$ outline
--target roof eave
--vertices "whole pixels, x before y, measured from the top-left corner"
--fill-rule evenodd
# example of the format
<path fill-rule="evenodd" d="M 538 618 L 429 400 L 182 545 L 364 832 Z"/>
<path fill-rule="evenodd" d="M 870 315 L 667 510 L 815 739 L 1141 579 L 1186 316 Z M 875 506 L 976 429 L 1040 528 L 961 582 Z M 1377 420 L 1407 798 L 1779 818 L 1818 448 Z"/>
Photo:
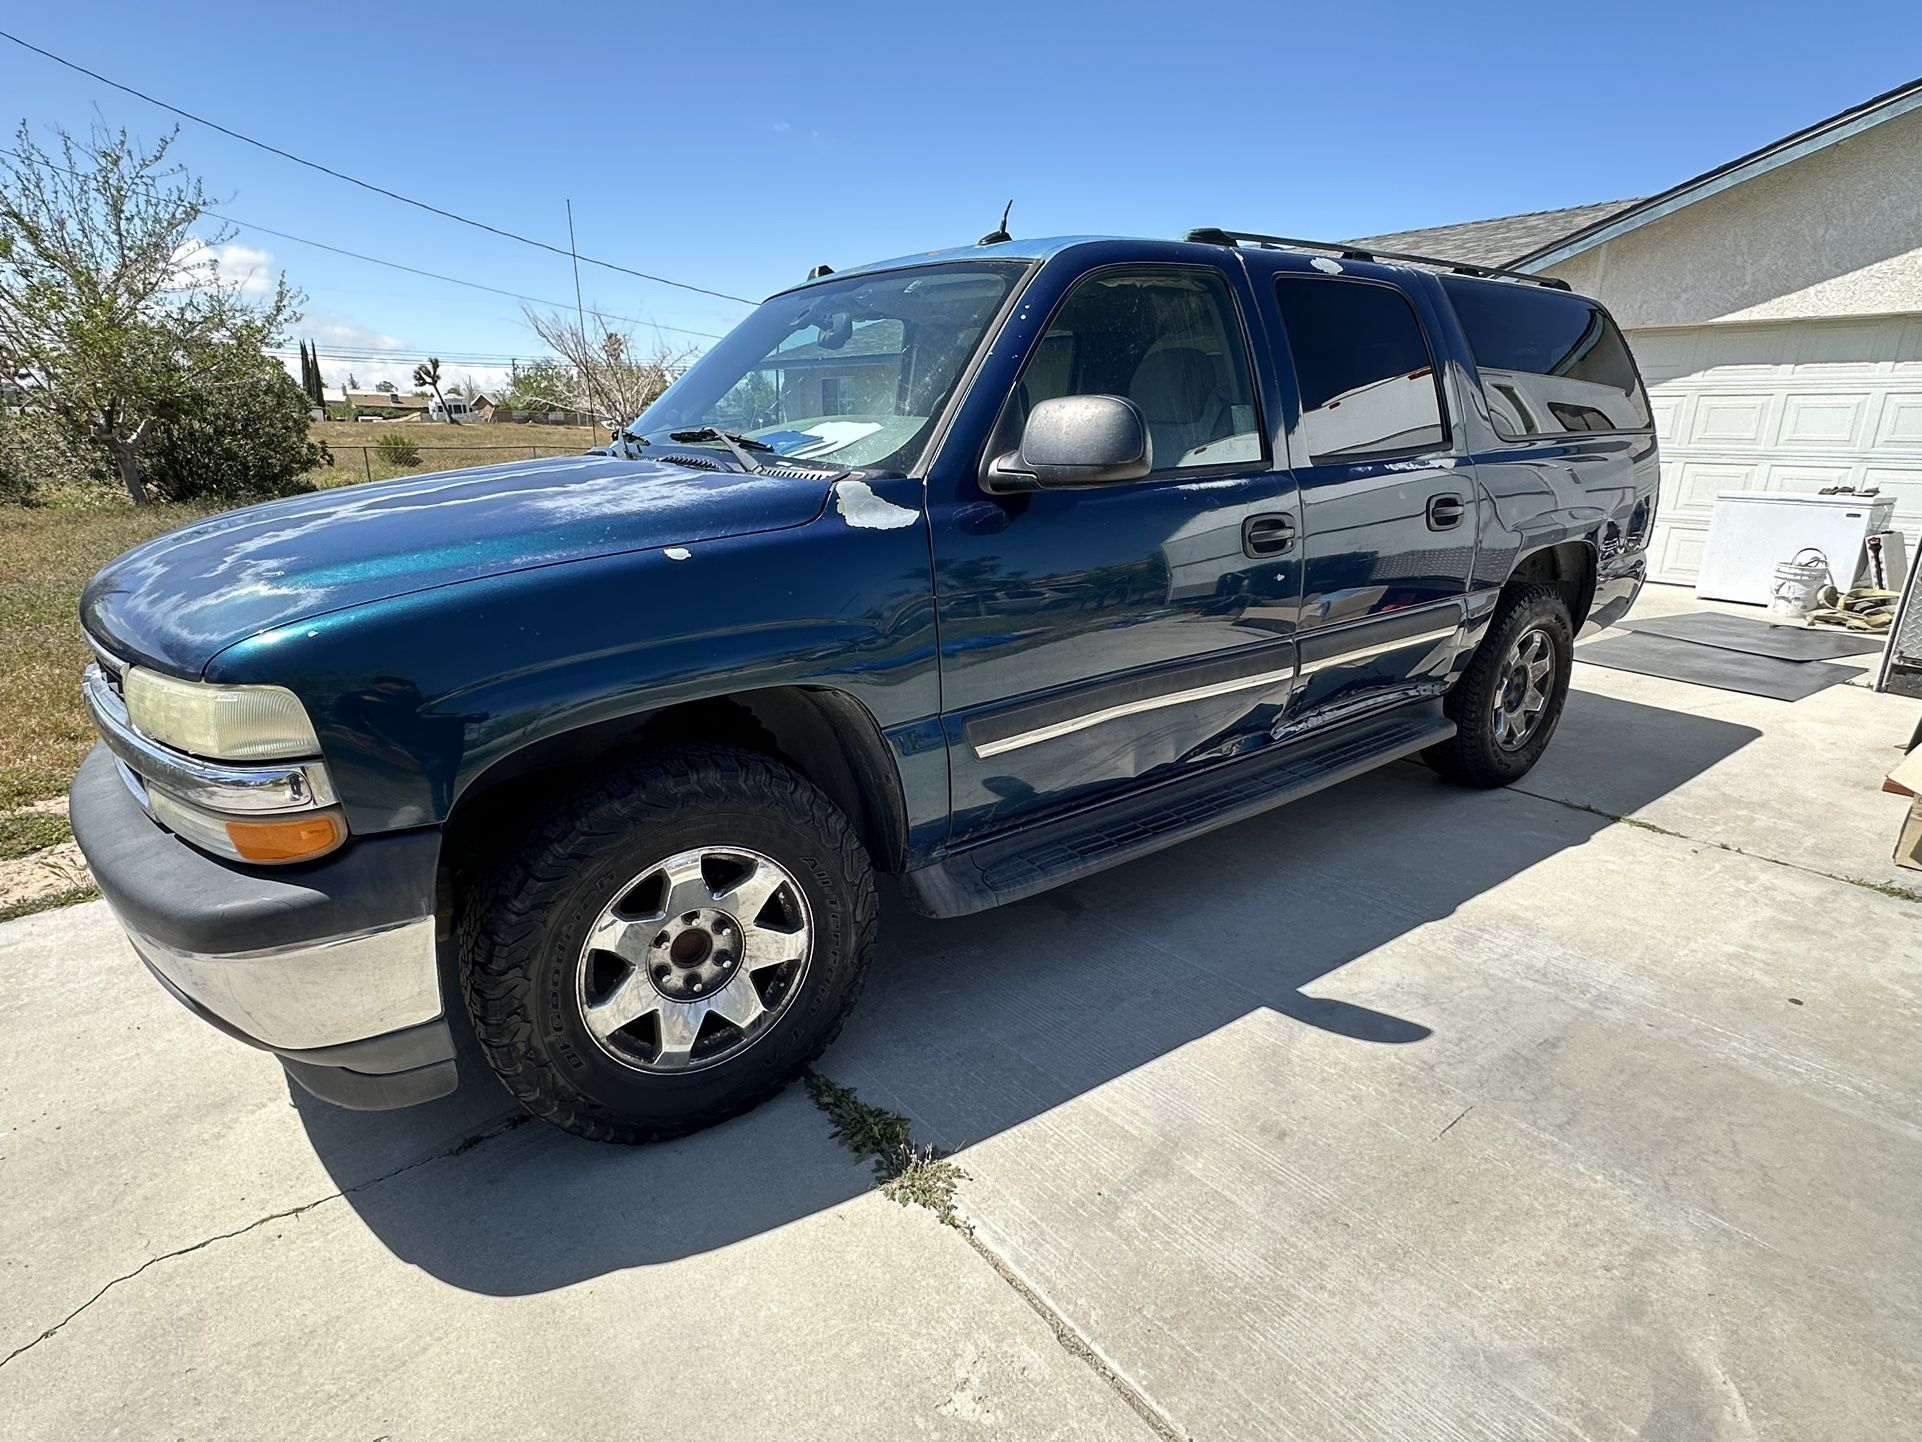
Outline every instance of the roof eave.
<path fill-rule="evenodd" d="M 1857 135 L 1922 106 L 1922 80 L 1917 80 L 1683 183 L 1576 233 L 1504 262 L 1507 267 L 1532 272 L 1548 269 L 1620 236 L 1757 177 Z"/>

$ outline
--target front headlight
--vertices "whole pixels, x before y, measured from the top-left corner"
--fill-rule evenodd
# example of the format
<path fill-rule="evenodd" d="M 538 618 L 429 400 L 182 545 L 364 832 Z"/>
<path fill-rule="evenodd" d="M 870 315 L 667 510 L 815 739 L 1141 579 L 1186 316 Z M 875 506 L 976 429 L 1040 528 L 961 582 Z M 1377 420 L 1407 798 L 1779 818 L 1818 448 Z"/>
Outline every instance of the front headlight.
<path fill-rule="evenodd" d="M 218 685 L 178 680 L 140 667 L 129 667 L 123 678 L 124 699 L 131 725 L 148 738 L 187 753 L 217 760 L 262 760 L 291 759 L 318 755 L 321 748 L 299 698 L 283 687 L 255 685 Z"/>

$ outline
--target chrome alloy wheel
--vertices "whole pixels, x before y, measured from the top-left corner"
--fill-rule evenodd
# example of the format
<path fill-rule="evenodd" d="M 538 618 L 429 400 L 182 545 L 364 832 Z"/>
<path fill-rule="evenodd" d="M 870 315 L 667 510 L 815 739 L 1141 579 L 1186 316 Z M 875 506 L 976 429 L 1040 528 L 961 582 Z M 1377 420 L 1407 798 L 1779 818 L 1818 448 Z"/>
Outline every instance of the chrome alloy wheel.
<path fill-rule="evenodd" d="M 602 1050 L 625 1066 L 651 1073 L 678 1073 L 715 1065 L 741 1052 L 769 1030 L 798 992 L 811 955 L 812 930 L 806 895 L 791 873 L 770 858 L 742 848 L 706 847 L 679 853 L 640 871 L 603 909 L 583 944 L 577 971 L 576 999 L 587 1030 Z"/>
<path fill-rule="evenodd" d="M 1491 706 L 1491 730 L 1497 745 L 1504 751 L 1519 751 L 1535 735 L 1553 689 L 1556 652 L 1548 631 L 1538 627 L 1525 631 L 1514 643 L 1496 678 Z"/>

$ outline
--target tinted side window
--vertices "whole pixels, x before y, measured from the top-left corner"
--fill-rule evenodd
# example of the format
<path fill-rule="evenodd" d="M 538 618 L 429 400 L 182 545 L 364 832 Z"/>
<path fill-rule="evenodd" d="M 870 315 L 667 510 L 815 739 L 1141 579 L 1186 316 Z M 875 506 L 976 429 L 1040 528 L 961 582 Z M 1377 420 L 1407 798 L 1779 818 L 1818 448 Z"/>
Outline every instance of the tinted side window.
<path fill-rule="evenodd" d="M 1099 273 L 1080 282 L 1061 306 L 1026 367 L 1018 392 L 1022 417 L 1039 401 L 1065 395 L 1106 394 L 1125 396 L 1138 406 L 1149 428 L 1156 472 L 1259 460 L 1263 454 L 1246 345 L 1225 279 L 1208 271 L 1144 270 Z"/>
<path fill-rule="evenodd" d="M 1448 277 L 1442 283 L 1462 325 L 1482 380 L 1496 430 L 1508 438 L 1641 428 L 1651 424 L 1648 404 L 1622 335 L 1607 314 L 1591 302 L 1566 293 L 1524 285 Z"/>
<path fill-rule="evenodd" d="M 1428 346 L 1411 303 L 1396 288 L 1375 282 L 1286 274 L 1277 278 L 1277 296 L 1301 392 L 1302 424 L 1314 464 L 1436 449 L 1446 442 L 1447 431 L 1438 382 Z"/>

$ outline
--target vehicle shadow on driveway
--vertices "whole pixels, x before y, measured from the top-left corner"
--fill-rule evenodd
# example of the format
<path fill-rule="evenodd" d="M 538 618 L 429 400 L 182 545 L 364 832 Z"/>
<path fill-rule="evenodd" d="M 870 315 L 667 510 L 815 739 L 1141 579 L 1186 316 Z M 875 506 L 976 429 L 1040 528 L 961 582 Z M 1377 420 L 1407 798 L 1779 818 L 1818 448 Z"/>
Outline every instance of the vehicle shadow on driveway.
<path fill-rule="evenodd" d="M 1447 916 L 1478 895 L 1597 834 L 1610 818 L 1512 792 L 1456 789 L 1413 763 L 1397 765 L 1276 812 L 1003 910 L 946 922 L 914 917 L 890 892 L 869 992 L 819 1069 L 875 1102 L 911 1113 L 918 1140 L 955 1150 L 1015 1126 L 1264 1007 L 1367 1048 L 1418 1045 L 1431 1034 L 1421 1016 L 1401 1017 L 1305 989 L 1395 938 Z M 520 1295 L 721 1247 L 835 1205 L 865 1190 L 869 1179 L 832 1144 L 801 1088 L 730 1124 L 666 1145 L 630 1150 L 582 1142 L 535 1123 L 462 1150 L 448 1139 L 500 1126 L 514 1113 L 469 1045 L 457 1095 L 411 1112 L 366 1116 L 295 1097 L 316 1151 L 366 1225 L 398 1257 L 457 1287 L 493 1295 Z M 1760 734 L 1745 725 L 1576 692 L 1561 725 L 1589 754 L 1602 737 L 1640 807 L 1707 770 Z M 1606 905 L 1615 882 L 1600 875 L 1570 906 Z"/>

